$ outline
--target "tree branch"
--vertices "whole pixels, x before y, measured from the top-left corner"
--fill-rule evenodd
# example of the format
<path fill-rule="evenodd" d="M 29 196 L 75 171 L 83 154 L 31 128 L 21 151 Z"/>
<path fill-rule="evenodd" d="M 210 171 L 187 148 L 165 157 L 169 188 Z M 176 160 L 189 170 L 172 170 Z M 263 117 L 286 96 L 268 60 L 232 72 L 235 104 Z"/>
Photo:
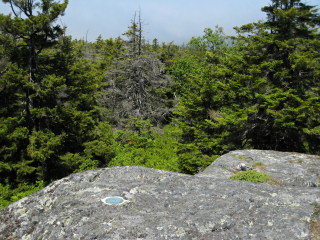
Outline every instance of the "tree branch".
<path fill-rule="evenodd" d="M 15 17 L 17 17 L 22 18 L 18 16 L 14 9 L 13 5 L 12 0 L 9 1 L 11 8 L 12 12 L 14 13 Z"/>

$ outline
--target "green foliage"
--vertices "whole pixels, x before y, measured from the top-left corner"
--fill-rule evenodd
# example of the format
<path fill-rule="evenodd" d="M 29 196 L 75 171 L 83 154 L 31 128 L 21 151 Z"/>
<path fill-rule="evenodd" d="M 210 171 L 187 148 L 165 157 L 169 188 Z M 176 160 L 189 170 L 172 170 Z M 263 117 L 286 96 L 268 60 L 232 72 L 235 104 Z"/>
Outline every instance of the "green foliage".
<path fill-rule="evenodd" d="M 32 185 L 21 184 L 18 188 L 11 189 L 9 185 L 4 185 L 0 184 L 0 209 L 4 208 L 5 207 L 11 203 L 20 199 L 24 197 L 40 190 L 45 186 L 43 181 L 39 181 Z"/>
<path fill-rule="evenodd" d="M 51 167 L 53 167 L 53 163 L 51 161 L 58 158 L 59 150 L 61 150 L 61 146 L 65 136 L 65 134 L 60 135 L 56 136 L 55 134 L 51 132 L 37 131 L 33 131 L 29 137 L 29 144 L 27 147 L 27 153 L 31 160 L 30 160 L 28 165 L 24 165 L 23 168 L 21 166 L 17 172 L 18 176 L 24 173 L 24 174 L 28 173 L 30 174 L 30 170 L 34 169 L 37 175 L 37 179 L 41 179 L 47 181 L 50 175 Z M 27 173 L 25 171 L 29 164 L 30 169 Z"/>
<path fill-rule="evenodd" d="M 103 85 L 103 70 L 100 64 L 85 58 L 84 46 L 68 37 L 62 36 L 64 31 L 59 25 L 55 25 L 55 21 L 65 10 L 68 1 L 60 2 L 40 1 L 8 1 L 12 6 L 12 10 L 18 9 L 22 11 L 23 18 L 18 17 L 15 12 L 9 16 L 0 15 L 0 51 L 4 53 L 3 67 L 0 76 L 0 164 L 0 183 L 4 185 L 10 184 L 10 189 L 19 188 L 22 183 L 32 186 L 38 181 L 42 181 L 46 184 L 54 180 L 65 176 L 75 171 L 80 171 L 105 166 L 113 156 L 113 152 L 111 148 L 113 144 L 112 133 L 108 123 L 100 122 L 96 100 Z"/>
<path fill-rule="evenodd" d="M 94 51 L 95 53 L 93 57 L 93 58 L 97 63 L 99 67 L 103 70 L 108 69 L 114 60 L 117 59 L 123 58 L 127 51 L 125 47 L 126 42 L 119 37 L 114 39 L 112 38 L 104 40 L 101 36 L 99 36 L 96 41 L 96 42 L 92 43 L 93 50 L 89 48 L 89 51 Z"/>
<path fill-rule="evenodd" d="M 175 60 L 170 68 L 170 73 L 173 78 L 174 83 L 172 87 L 172 88 L 176 95 L 180 96 L 184 93 L 190 93 L 191 88 L 195 85 L 193 81 L 197 81 L 200 78 L 205 74 L 205 65 L 201 62 L 195 57 L 191 55 L 187 55 L 182 57 Z"/>
<path fill-rule="evenodd" d="M 91 136 L 93 140 L 92 141 L 88 141 L 84 143 L 84 150 L 83 152 L 87 158 L 98 160 L 99 160 L 101 166 L 105 164 L 114 156 L 114 152 L 113 151 L 112 146 L 114 142 L 113 135 L 111 128 L 109 124 L 105 122 L 99 122 L 97 126 L 92 130 Z"/>
<path fill-rule="evenodd" d="M 238 111 L 242 104 L 247 104 L 241 98 L 246 98 L 247 94 L 239 91 L 239 85 L 229 80 L 229 76 L 234 72 L 221 64 L 214 65 L 210 62 L 206 62 L 193 56 L 177 59 L 173 66 L 171 71 L 175 83 L 177 95 L 179 96 L 179 102 L 174 113 L 178 116 L 175 120 L 178 126 L 183 132 L 180 140 L 179 151 L 180 163 L 186 173 L 196 173 L 210 164 L 219 155 L 225 152 L 226 149 L 240 148 L 244 146 L 241 132 L 247 119 L 245 110 Z M 224 61 L 224 54 L 228 54 L 229 50 L 220 50 L 224 52 L 215 52 L 215 55 L 220 59 L 218 62 Z"/>
<path fill-rule="evenodd" d="M 284 1 L 273 1 L 272 5 L 263 9 L 268 13 L 268 22 L 254 24 L 249 28 L 245 26 L 239 29 L 240 37 L 248 43 L 243 49 L 247 54 L 245 60 L 250 68 L 250 72 L 256 78 L 263 78 L 268 80 L 256 89 L 252 103 L 258 107 L 254 114 L 249 116 L 247 137 L 254 148 L 273 149 L 288 151 L 293 150 L 301 152 L 318 153 L 315 146 L 319 144 L 319 138 L 308 134 L 304 129 L 312 129 L 320 124 L 315 121 L 311 122 L 307 119 L 312 116 L 319 116 L 319 111 L 315 111 L 306 105 L 310 100 L 311 95 L 318 95 L 317 89 L 319 88 L 318 68 L 314 64 L 320 60 L 317 51 L 320 41 L 316 26 L 320 24 L 319 15 L 312 7 L 303 4 L 299 1 L 292 1 L 292 4 Z M 241 34 L 254 33 L 250 38 Z M 264 138 L 254 136 L 265 136 Z"/>
<path fill-rule="evenodd" d="M 99 122 L 97 126 L 87 133 L 92 140 L 91 141 L 87 140 L 81 147 L 82 151 L 79 151 L 74 153 L 68 152 L 60 156 L 60 162 L 62 170 L 67 174 L 73 172 L 79 172 L 106 166 L 110 160 L 114 157 L 115 151 L 113 148 L 114 143 L 113 134 L 109 124 L 105 122 Z"/>
<path fill-rule="evenodd" d="M 235 180 L 246 181 L 255 183 L 259 183 L 266 182 L 270 180 L 270 176 L 266 174 L 259 172 L 255 170 L 247 170 L 249 171 L 244 171 L 236 173 L 236 174 L 231 177 L 230 178 L 230 179 Z"/>
<path fill-rule="evenodd" d="M 201 145 L 199 148 L 196 144 L 179 144 L 178 147 L 178 155 L 179 159 L 178 160 L 179 166 L 182 171 L 183 172 L 189 174 L 195 174 L 203 170 L 213 162 L 219 156 L 215 155 L 207 155 L 202 153 L 199 149 L 201 149 Z"/>
<path fill-rule="evenodd" d="M 243 161 L 247 161 L 249 159 L 247 157 L 235 154 L 232 154 L 231 156 L 239 159 Z"/>
<path fill-rule="evenodd" d="M 165 128 L 164 132 L 162 134 L 155 129 L 154 130 L 148 121 L 138 121 L 134 121 L 134 127 L 135 131 L 131 130 L 120 130 L 115 133 L 116 145 L 115 143 L 116 156 L 109 162 L 108 166 L 142 166 L 164 170 L 180 172 L 177 153 L 177 138 L 173 128 L 169 126 Z"/>
<path fill-rule="evenodd" d="M 189 56 L 180 58 L 175 61 L 171 70 L 179 102 L 175 111 L 177 124 L 182 131 L 179 149 L 180 162 L 185 166 L 184 171 L 190 173 L 197 172 L 197 168 L 203 168 L 209 163 L 209 159 L 235 149 L 251 148 L 260 149 L 270 149 L 284 151 L 295 151 L 318 154 L 320 142 L 319 133 L 320 116 L 319 105 L 319 53 L 320 40 L 317 28 L 320 24 L 319 15 L 314 8 L 303 4 L 299 1 L 294 1 L 292 6 L 286 1 L 272 1 L 272 5 L 263 9 L 268 13 L 268 22 L 260 22 L 246 25 L 238 29 L 238 36 L 232 44 L 223 34 L 221 30 L 215 32 L 206 30 L 202 38 L 193 38 L 190 44 Z"/>
<path fill-rule="evenodd" d="M 213 29 L 207 28 L 204 31 L 204 35 L 201 37 L 193 37 L 188 44 L 189 48 L 189 50 L 193 54 L 197 55 L 201 58 L 204 54 L 205 55 L 207 60 L 212 63 L 218 63 L 219 61 L 219 55 L 228 48 L 228 45 L 226 41 L 227 39 L 223 31 L 223 28 L 216 26 L 214 31 Z"/>
<path fill-rule="evenodd" d="M 256 162 L 251 166 L 253 167 L 260 166 L 264 166 L 264 163 L 262 162 Z"/>
<path fill-rule="evenodd" d="M 6 0 L 5 3 L 12 4 L 13 13 L 6 16 L 0 13 L 0 203 L 2 207 L 13 201 L 34 191 L 54 180 L 75 172 L 109 166 L 137 165 L 192 174 L 199 172 L 214 161 L 216 157 L 231 150 L 249 148 L 304 152 L 314 154 L 320 154 L 320 36 L 319 32 L 320 18 L 317 9 L 299 1 L 271 0 L 271 4 L 261 9 L 268 15 L 266 20 L 236 28 L 239 34 L 235 37 L 227 37 L 219 26 L 214 29 L 206 28 L 202 37 L 195 37 L 184 47 L 175 46 L 173 42 L 160 44 L 155 39 L 152 45 L 143 40 L 141 19 L 134 19 L 126 34 L 128 41 L 119 38 L 103 40 L 101 35 L 94 44 L 64 36 L 64 28 L 55 23 L 65 11 L 68 1 L 49 0 L 17 1 Z M 255 171 L 247 171 L 233 177 L 266 182 L 269 178 Z"/>

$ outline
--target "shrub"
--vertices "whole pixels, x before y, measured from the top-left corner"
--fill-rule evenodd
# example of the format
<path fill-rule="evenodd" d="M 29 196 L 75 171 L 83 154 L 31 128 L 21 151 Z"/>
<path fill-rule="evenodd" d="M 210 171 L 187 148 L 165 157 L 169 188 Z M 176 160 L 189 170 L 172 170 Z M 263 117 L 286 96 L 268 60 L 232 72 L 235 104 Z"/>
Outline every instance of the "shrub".
<path fill-rule="evenodd" d="M 247 171 L 239 172 L 229 178 L 233 180 L 238 180 L 252 182 L 256 183 L 261 182 L 265 182 L 270 180 L 270 176 L 266 174 L 259 172 L 255 170 L 249 170 Z"/>
<path fill-rule="evenodd" d="M 260 166 L 264 166 L 264 163 L 260 162 L 256 162 L 251 166 L 253 167 Z"/>
<path fill-rule="evenodd" d="M 23 184 L 17 187 L 18 188 L 11 189 L 9 185 L 4 185 L 0 184 L 0 209 L 4 208 L 13 202 L 17 201 L 20 199 L 40 190 L 45 187 L 45 185 L 43 181 L 37 181 L 37 183 L 32 185 Z"/>
<path fill-rule="evenodd" d="M 108 163 L 107 167 L 116 166 L 141 166 L 169 171 L 181 172 L 178 160 L 177 149 L 178 142 L 175 135 L 170 126 L 166 126 L 162 133 L 151 127 L 148 129 L 142 129 L 138 131 L 126 130 L 120 130 L 115 133 L 116 142 L 113 146 L 116 156 Z M 141 120 L 140 123 L 144 123 Z M 143 128 L 148 125 L 144 125 Z"/>

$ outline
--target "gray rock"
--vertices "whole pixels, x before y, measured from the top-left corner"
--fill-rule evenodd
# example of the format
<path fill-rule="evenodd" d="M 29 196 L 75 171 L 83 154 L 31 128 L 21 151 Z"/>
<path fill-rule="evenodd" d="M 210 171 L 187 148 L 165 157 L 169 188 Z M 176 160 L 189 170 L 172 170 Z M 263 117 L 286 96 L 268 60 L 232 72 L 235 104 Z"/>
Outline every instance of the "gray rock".
<path fill-rule="evenodd" d="M 214 178 L 225 179 L 230 177 L 235 173 L 240 170 L 238 167 L 242 165 L 265 173 L 271 176 L 273 180 L 270 184 L 276 184 L 280 186 L 286 186 L 315 187 L 319 186 L 320 176 L 320 156 L 309 155 L 305 154 L 260 150 L 241 150 L 237 151 L 233 151 L 220 157 L 201 173 L 199 173 L 199 176 L 210 176 Z"/>
<path fill-rule="evenodd" d="M 303 179 L 308 182 L 310 177 L 304 176 L 307 165 L 314 166 L 316 157 L 304 155 L 306 159 L 302 157 L 293 158 L 293 154 L 262 151 L 236 151 L 223 156 L 215 162 L 204 172 L 194 176 L 140 167 L 114 167 L 78 173 L 54 182 L 44 189 L 10 205 L 4 209 L 0 210 L 0 240 L 12 240 L 21 239 L 25 240 L 94 239 L 151 239 L 184 239 L 188 240 L 209 239 L 225 240 L 240 239 L 246 240 L 251 239 L 263 240 L 272 239 L 310 239 L 310 225 L 315 203 L 320 204 L 320 188 L 296 185 L 280 186 L 265 183 L 261 184 L 229 180 L 229 176 L 233 174 L 234 169 L 242 160 L 248 166 L 257 161 L 264 161 L 270 172 L 285 182 L 286 176 L 280 178 L 285 172 L 292 173 L 291 169 L 285 169 L 279 170 L 280 159 L 284 159 L 284 166 L 293 165 L 301 163 L 289 163 L 290 159 L 303 161 L 303 166 L 297 168 Z M 108 205 L 102 201 L 107 199 L 111 200 Z M 107 197 L 121 197 L 113 200 Z M 263 160 L 257 157 L 261 153 Z"/>

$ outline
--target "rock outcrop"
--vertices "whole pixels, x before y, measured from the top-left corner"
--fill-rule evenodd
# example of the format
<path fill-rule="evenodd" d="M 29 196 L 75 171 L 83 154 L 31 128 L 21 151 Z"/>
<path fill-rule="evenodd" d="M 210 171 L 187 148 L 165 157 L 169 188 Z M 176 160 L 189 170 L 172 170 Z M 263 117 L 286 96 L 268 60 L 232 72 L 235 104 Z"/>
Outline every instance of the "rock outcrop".
<path fill-rule="evenodd" d="M 231 152 L 220 157 L 203 172 L 198 175 L 203 176 L 208 176 L 220 179 L 231 177 L 235 172 L 240 170 L 239 166 L 250 169 L 254 168 L 258 171 L 263 172 L 271 176 L 273 181 L 269 182 L 274 185 L 284 186 L 309 187 L 320 187 L 320 156 L 309 155 L 305 154 L 272 151 L 254 150 L 240 150 Z"/>
<path fill-rule="evenodd" d="M 314 218 L 319 222 L 315 212 L 316 205 L 320 205 L 320 189 L 319 185 L 320 167 L 320 157 L 294 153 L 286 153 L 270 151 L 246 150 L 231 152 L 219 158 L 203 172 L 193 176 L 141 167 L 115 167 L 89 171 L 75 174 L 54 182 L 42 190 L 10 205 L 0 211 L 0 240 L 29 240 L 82 239 L 86 240 L 95 239 L 156 239 L 193 239 L 197 240 L 204 239 L 230 240 L 235 239 L 261 239 L 311 239 L 312 233 L 310 226 Z M 253 183 L 228 179 L 237 171 L 236 167 L 241 163 L 269 174 L 273 180 L 267 183 Z"/>

